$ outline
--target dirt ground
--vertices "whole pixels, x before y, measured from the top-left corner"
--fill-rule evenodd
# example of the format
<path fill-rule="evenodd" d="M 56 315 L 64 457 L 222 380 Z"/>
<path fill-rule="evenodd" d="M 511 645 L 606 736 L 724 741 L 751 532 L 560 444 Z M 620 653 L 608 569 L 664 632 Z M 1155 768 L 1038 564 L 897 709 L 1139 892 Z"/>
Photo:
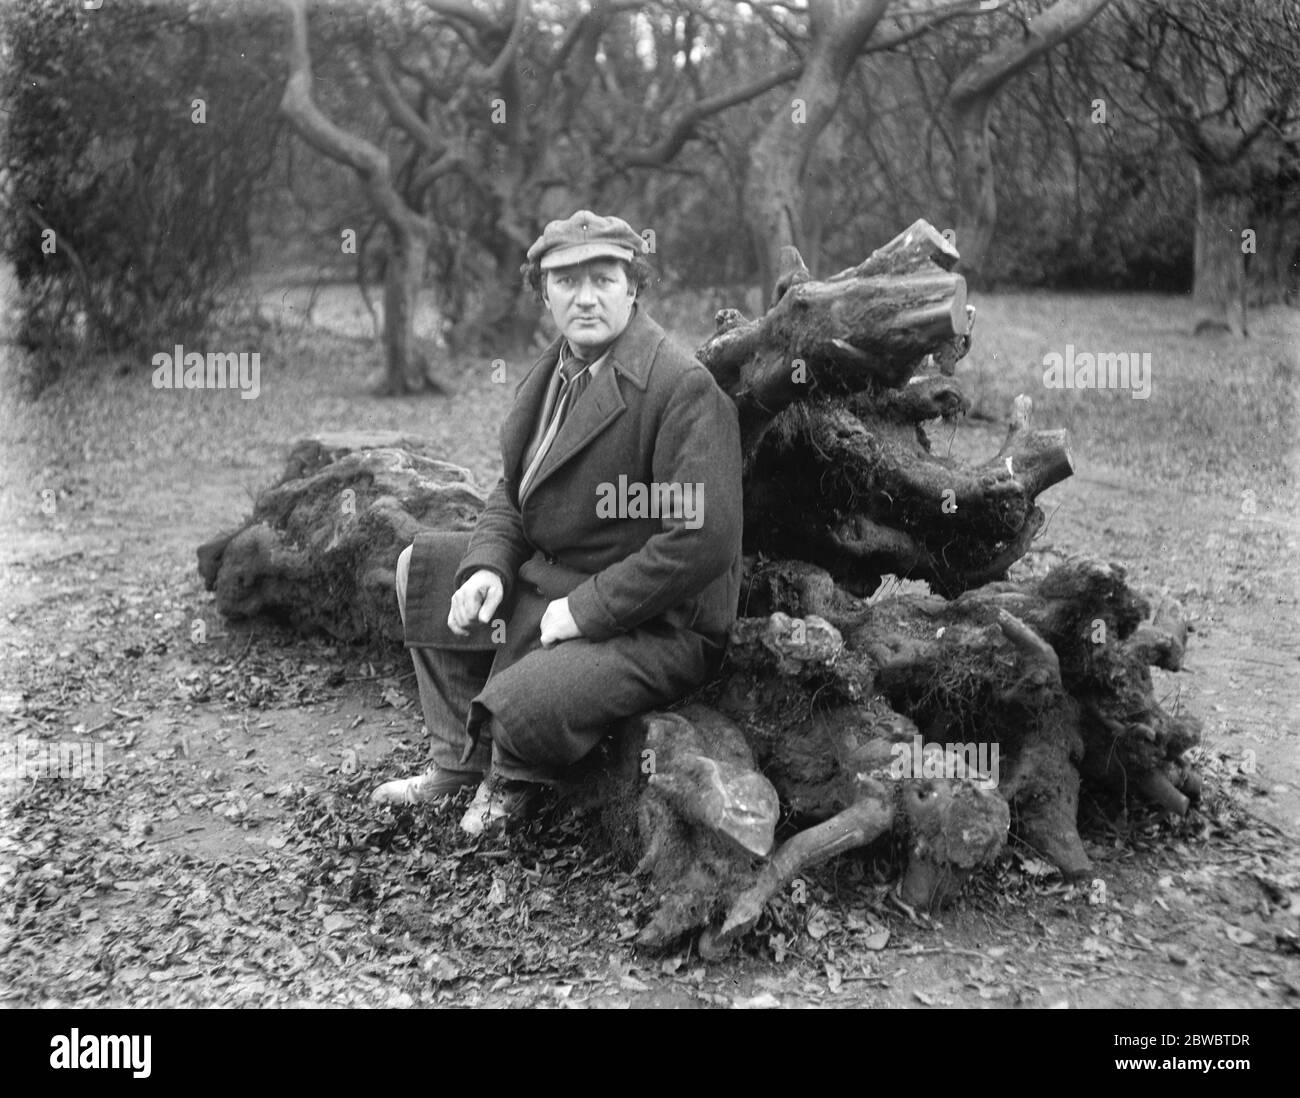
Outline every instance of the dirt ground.
<path fill-rule="evenodd" d="M 1133 580 L 1170 589 L 1195 622 L 1185 673 L 1156 673 L 1165 702 L 1203 717 L 1206 737 L 1198 753 L 1208 793 L 1200 809 L 1176 824 L 1138 811 L 1111 832 L 1085 835 L 1097 879 L 1069 886 L 1030 851 L 1016 848 L 933 921 L 904 911 L 872 862 L 843 857 L 809 878 L 804 902 L 782 897 L 731 960 L 706 965 L 688 951 L 664 958 L 639 955 L 628 945 L 647 909 L 638 881 L 596 842 L 590 819 L 556 816 L 487 846 L 460 841 L 456 805 L 408 813 L 371 809 L 365 797 L 376 782 L 421 766 L 425 748 L 413 680 L 400 650 L 369 650 L 219 621 L 194 569 L 194 547 L 246 510 L 249 490 L 273 476 L 288 445 L 233 446 L 202 461 L 203 442 L 166 451 L 144 439 L 107 459 L 80 446 L 72 417 L 67 446 L 11 475 L 0 567 L 0 715 L 5 743 L 102 742 L 104 782 L 9 778 L 0 805 L 0 1001 L 8 1005 L 422 1005 L 641 1006 L 1294 1007 L 1300 1004 L 1300 671 L 1297 506 L 1284 492 L 1183 491 L 1092 455 L 1039 501 L 1052 518 L 1027 567 L 1040 568 L 1070 551 L 1125 562 Z M 941 441 L 960 456 L 996 451 L 1002 429 L 972 421 Z M 336 415 L 379 425 L 383 403 L 349 389 Z M 481 423 L 462 464 L 490 468 L 493 418 Z M 457 403 L 417 413 L 456 421 Z M 53 513 L 41 510 L 43 485 L 56 486 Z"/>

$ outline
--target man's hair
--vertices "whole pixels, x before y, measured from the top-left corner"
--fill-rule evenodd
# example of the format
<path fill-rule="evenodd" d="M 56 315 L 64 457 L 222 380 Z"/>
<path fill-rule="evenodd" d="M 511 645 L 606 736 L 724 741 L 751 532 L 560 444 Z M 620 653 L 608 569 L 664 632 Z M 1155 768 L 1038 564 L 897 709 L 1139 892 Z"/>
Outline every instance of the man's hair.
<path fill-rule="evenodd" d="M 630 285 L 635 287 L 639 298 L 654 282 L 656 275 L 653 266 L 640 255 L 635 255 L 629 260 L 613 260 L 623 267 Z M 526 285 L 532 289 L 538 301 L 543 301 L 542 293 L 546 272 L 542 271 L 539 258 L 521 265 L 520 272 Z"/>

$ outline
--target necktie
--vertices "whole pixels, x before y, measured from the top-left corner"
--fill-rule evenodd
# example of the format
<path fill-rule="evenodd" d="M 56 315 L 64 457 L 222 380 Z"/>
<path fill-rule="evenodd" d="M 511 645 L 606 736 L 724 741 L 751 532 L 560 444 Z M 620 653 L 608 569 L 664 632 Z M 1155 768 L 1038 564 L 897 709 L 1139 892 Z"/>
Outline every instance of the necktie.
<path fill-rule="evenodd" d="M 558 429 L 580 397 L 591 379 L 590 362 L 575 357 L 570 359 L 560 367 L 562 380 L 561 393 L 555 415 Z"/>
<path fill-rule="evenodd" d="M 591 379 L 590 362 L 572 356 L 560 366 L 561 383 L 555 409 L 537 448 L 527 463 L 527 468 L 521 480 L 519 495 L 522 500 L 570 409 L 575 405 Z"/>

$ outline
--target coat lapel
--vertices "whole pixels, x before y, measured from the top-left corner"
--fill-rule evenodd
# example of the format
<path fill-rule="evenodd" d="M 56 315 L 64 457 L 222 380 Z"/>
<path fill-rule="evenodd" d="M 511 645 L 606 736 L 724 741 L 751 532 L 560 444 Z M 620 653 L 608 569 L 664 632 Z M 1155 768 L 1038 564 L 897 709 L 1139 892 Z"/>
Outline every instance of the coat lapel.
<path fill-rule="evenodd" d="M 517 486 L 523 472 L 521 465 L 524 452 L 538 419 L 552 373 L 559 357 L 562 339 L 556 339 L 544 352 L 517 387 L 515 399 L 500 429 L 499 435 L 503 459 L 503 472 Z"/>
<path fill-rule="evenodd" d="M 532 495 L 545 480 L 586 446 L 622 414 L 626 406 L 617 384 L 616 373 L 608 359 L 605 366 L 591 381 L 577 406 L 565 419 L 561 428 L 529 486 L 528 496 Z"/>
<path fill-rule="evenodd" d="M 663 329 L 638 306 L 625 331 L 617 340 L 602 368 L 591 381 L 578 405 L 567 417 L 529 487 L 528 496 L 532 496 L 539 485 L 588 445 L 623 413 L 627 406 L 617 381 L 621 375 L 643 392 L 647 388 L 649 368 L 659 345 L 665 337 Z M 505 472 L 516 484 L 524 471 L 520 468 L 523 454 L 539 416 L 549 380 L 559 357 L 562 339 L 557 339 L 543 354 L 520 384 L 515 401 L 500 431 Z"/>

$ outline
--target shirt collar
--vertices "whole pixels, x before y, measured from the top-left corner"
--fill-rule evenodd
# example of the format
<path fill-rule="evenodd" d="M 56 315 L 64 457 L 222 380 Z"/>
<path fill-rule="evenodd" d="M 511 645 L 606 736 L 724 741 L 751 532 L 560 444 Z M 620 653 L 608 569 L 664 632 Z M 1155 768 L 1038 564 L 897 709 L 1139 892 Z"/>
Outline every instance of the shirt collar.
<path fill-rule="evenodd" d="M 594 375 L 596 368 L 603 364 L 607 358 L 616 341 L 612 342 L 604 349 L 598 357 L 592 360 L 586 360 L 577 355 L 566 338 L 562 343 L 560 353 L 556 367 L 557 371 L 570 361 L 575 359 L 587 362 L 587 369 Z"/>

